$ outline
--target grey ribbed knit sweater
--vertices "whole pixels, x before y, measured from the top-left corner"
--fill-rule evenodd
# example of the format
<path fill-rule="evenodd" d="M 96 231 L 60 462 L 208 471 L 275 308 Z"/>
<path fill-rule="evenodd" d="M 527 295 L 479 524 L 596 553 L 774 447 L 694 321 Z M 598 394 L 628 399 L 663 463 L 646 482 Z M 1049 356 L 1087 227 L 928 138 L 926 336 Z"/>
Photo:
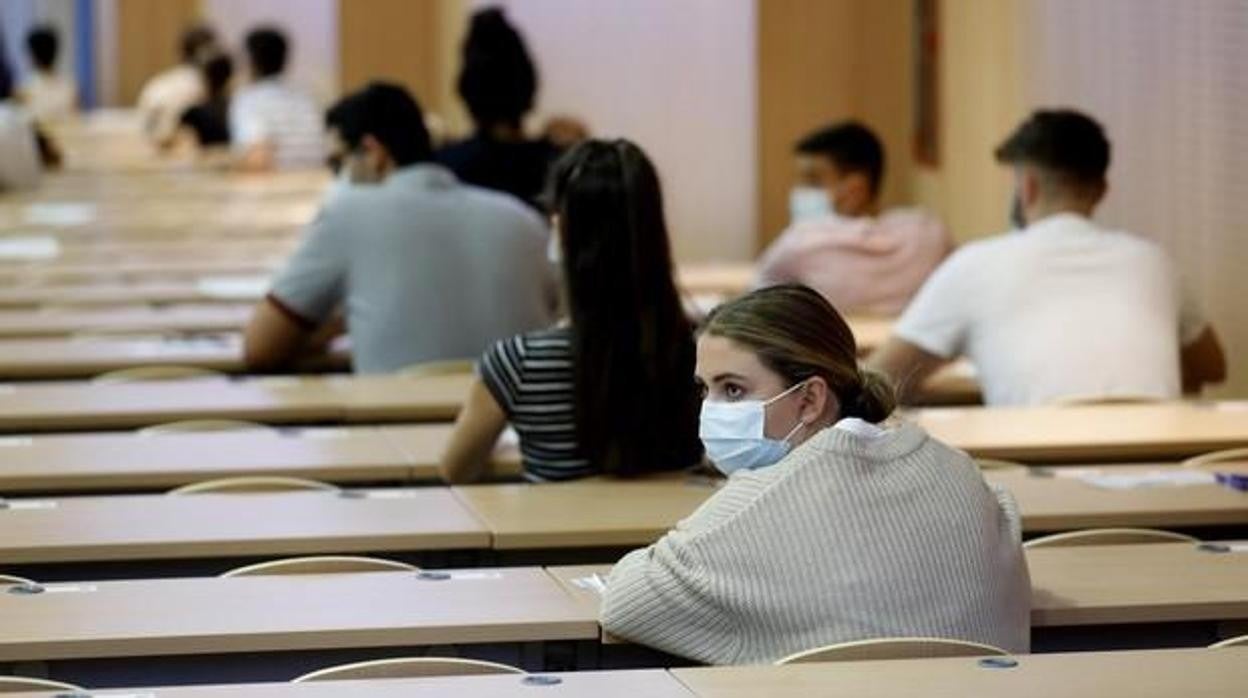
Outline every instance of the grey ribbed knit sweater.
<path fill-rule="evenodd" d="M 992 644 L 1017 653 L 1029 650 L 1030 582 L 1022 550 L 1018 512 L 1009 494 L 990 489 L 969 457 L 933 439 L 912 423 L 899 423 L 871 438 L 836 427 L 822 430 L 773 467 L 734 474 L 717 494 L 654 545 L 629 553 L 612 569 L 604 596 L 602 624 L 609 633 L 684 657 L 715 664 L 769 663 L 796 652 L 839 642 L 889 636 L 939 636 Z"/>

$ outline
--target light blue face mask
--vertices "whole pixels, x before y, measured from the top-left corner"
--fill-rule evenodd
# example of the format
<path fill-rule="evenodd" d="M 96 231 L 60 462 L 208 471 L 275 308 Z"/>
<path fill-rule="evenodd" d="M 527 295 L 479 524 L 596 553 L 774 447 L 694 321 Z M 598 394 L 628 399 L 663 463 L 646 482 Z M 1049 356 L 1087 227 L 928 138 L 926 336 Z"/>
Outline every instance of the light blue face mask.
<path fill-rule="evenodd" d="M 789 204 L 791 224 L 835 214 L 829 198 L 827 191 L 820 187 L 806 186 L 796 186 L 791 190 Z"/>
<path fill-rule="evenodd" d="M 766 407 L 804 386 L 804 382 L 795 385 L 769 400 L 736 402 L 704 401 L 702 406 L 699 433 L 708 457 L 725 476 L 742 469 L 750 470 L 770 466 L 782 459 L 793 448 L 789 440 L 806 425 L 800 421 L 783 440 L 768 439 L 765 435 Z"/>

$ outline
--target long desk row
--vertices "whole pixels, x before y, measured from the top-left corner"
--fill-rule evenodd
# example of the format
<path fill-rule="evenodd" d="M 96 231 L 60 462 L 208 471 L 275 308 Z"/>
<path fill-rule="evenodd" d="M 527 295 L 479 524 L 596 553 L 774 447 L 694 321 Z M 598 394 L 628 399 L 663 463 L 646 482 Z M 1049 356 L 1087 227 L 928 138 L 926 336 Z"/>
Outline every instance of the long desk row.
<path fill-rule="evenodd" d="M 537 486 L 516 484 L 240 494 L 74 496 L 8 499 L 0 507 L 0 561 L 11 566 L 44 563 L 77 564 L 76 575 L 89 574 L 90 563 L 365 552 L 395 554 L 440 550 L 579 551 L 595 558 L 596 551 L 648 545 L 715 493 L 716 482 L 675 476 L 637 481 L 594 480 Z M 1124 490 L 1099 488 L 1078 478 L 1033 476 L 1025 472 L 988 473 L 988 481 L 1007 487 L 1018 501 L 1025 531 L 1030 534 L 1094 527 L 1121 526 L 1216 529 L 1248 526 L 1248 494 L 1212 483 Z M 357 460 L 359 477 L 392 476 L 415 470 L 393 451 L 378 444 L 329 447 Z M 326 473 L 350 466 L 322 463 Z"/>
<path fill-rule="evenodd" d="M 176 578 L 10 586 L 0 596 L 0 662 L 262 652 L 569 640 L 600 641 L 598 594 L 576 587 L 569 581 L 591 573 L 606 573 L 609 567 L 562 567 L 554 568 L 492 568 L 299 575 Z M 1033 588 L 1031 620 L 1035 629 L 1248 619 L 1248 552 L 1210 553 L 1188 544 L 1032 549 L 1027 553 Z"/>
<path fill-rule="evenodd" d="M 92 692 L 93 698 L 336 698 L 347 692 L 379 698 L 416 698 L 452 696 L 463 698 L 505 698 L 532 693 L 555 698 L 797 698 L 844 696 L 887 696 L 891 698 L 931 698 L 941 696 L 968 698 L 1049 698 L 1056 695 L 1066 698 L 1173 698 L 1177 696 L 1200 696 L 1204 698 L 1239 698 L 1248 679 L 1248 648 L 1184 649 L 1032 655 L 1016 657 L 1004 665 L 972 658 L 951 658 L 799 664 L 785 666 L 697 667 L 662 670 L 592 671 L 553 674 L 474 676 L 413 679 L 382 679 L 346 682 L 262 683 L 192 687 L 165 687 Z M 15 698 L 52 698 L 52 693 L 15 694 Z"/>

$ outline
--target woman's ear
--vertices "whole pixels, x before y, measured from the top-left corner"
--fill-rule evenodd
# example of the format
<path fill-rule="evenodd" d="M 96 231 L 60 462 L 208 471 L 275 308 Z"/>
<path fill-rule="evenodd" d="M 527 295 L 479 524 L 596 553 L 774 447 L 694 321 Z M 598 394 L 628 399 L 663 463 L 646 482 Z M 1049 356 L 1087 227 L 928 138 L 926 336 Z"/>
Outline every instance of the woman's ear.
<path fill-rule="evenodd" d="M 840 402 L 824 378 L 820 376 L 814 376 L 807 379 L 806 385 L 802 390 L 799 417 L 803 424 L 810 426 L 818 423 L 826 416 L 831 416 L 834 422 L 840 415 Z"/>

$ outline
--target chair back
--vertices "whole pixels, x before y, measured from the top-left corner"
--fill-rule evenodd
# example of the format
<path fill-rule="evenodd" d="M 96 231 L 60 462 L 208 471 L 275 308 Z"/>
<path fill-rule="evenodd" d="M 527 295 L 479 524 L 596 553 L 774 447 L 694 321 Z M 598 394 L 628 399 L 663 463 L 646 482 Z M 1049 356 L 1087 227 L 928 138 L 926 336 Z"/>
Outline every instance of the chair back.
<path fill-rule="evenodd" d="M 239 494 L 307 491 L 319 491 L 336 492 L 340 489 L 332 484 L 302 478 L 267 476 L 255 476 L 214 479 L 182 486 L 169 491 L 168 495 L 221 494 Z"/>
<path fill-rule="evenodd" d="M 369 661 L 330 667 L 309 673 L 292 680 L 296 683 L 316 681 L 380 679 L 502 674 L 524 674 L 523 670 L 509 665 L 472 659 L 428 657 L 413 657 Z"/>
<path fill-rule="evenodd" d="M 391 571 L 403 571 L 414 572 L 418 571 L 416 567 L 403 562 L 378 558 L 350 556 L 311 556 L 262 562 L 233 569 L 222 574 L 222 577 L 262 576 L 277 575 L 348 573 Z"/>
<path fill-rule="evenodd" d="M 840 643 L 793 654 L 776 662 L 777 665 L 824 662 L 953 657 L 1007 656 L 1009 652 L 990 645 L 953 639 L 929 637 L 902 637 L 873 639 Z"/>
<path fill-rule="evenodd" d="M 1200 543 L 1199 539 L 1188 535 L 1159 529 L 1131 528 L 1101 528 L 1067 532 L 1036 538 L 1024 543 L 1023 547 L 1027 549 L 1059 547 L 1140 544 L 1175 542 Z"/>

